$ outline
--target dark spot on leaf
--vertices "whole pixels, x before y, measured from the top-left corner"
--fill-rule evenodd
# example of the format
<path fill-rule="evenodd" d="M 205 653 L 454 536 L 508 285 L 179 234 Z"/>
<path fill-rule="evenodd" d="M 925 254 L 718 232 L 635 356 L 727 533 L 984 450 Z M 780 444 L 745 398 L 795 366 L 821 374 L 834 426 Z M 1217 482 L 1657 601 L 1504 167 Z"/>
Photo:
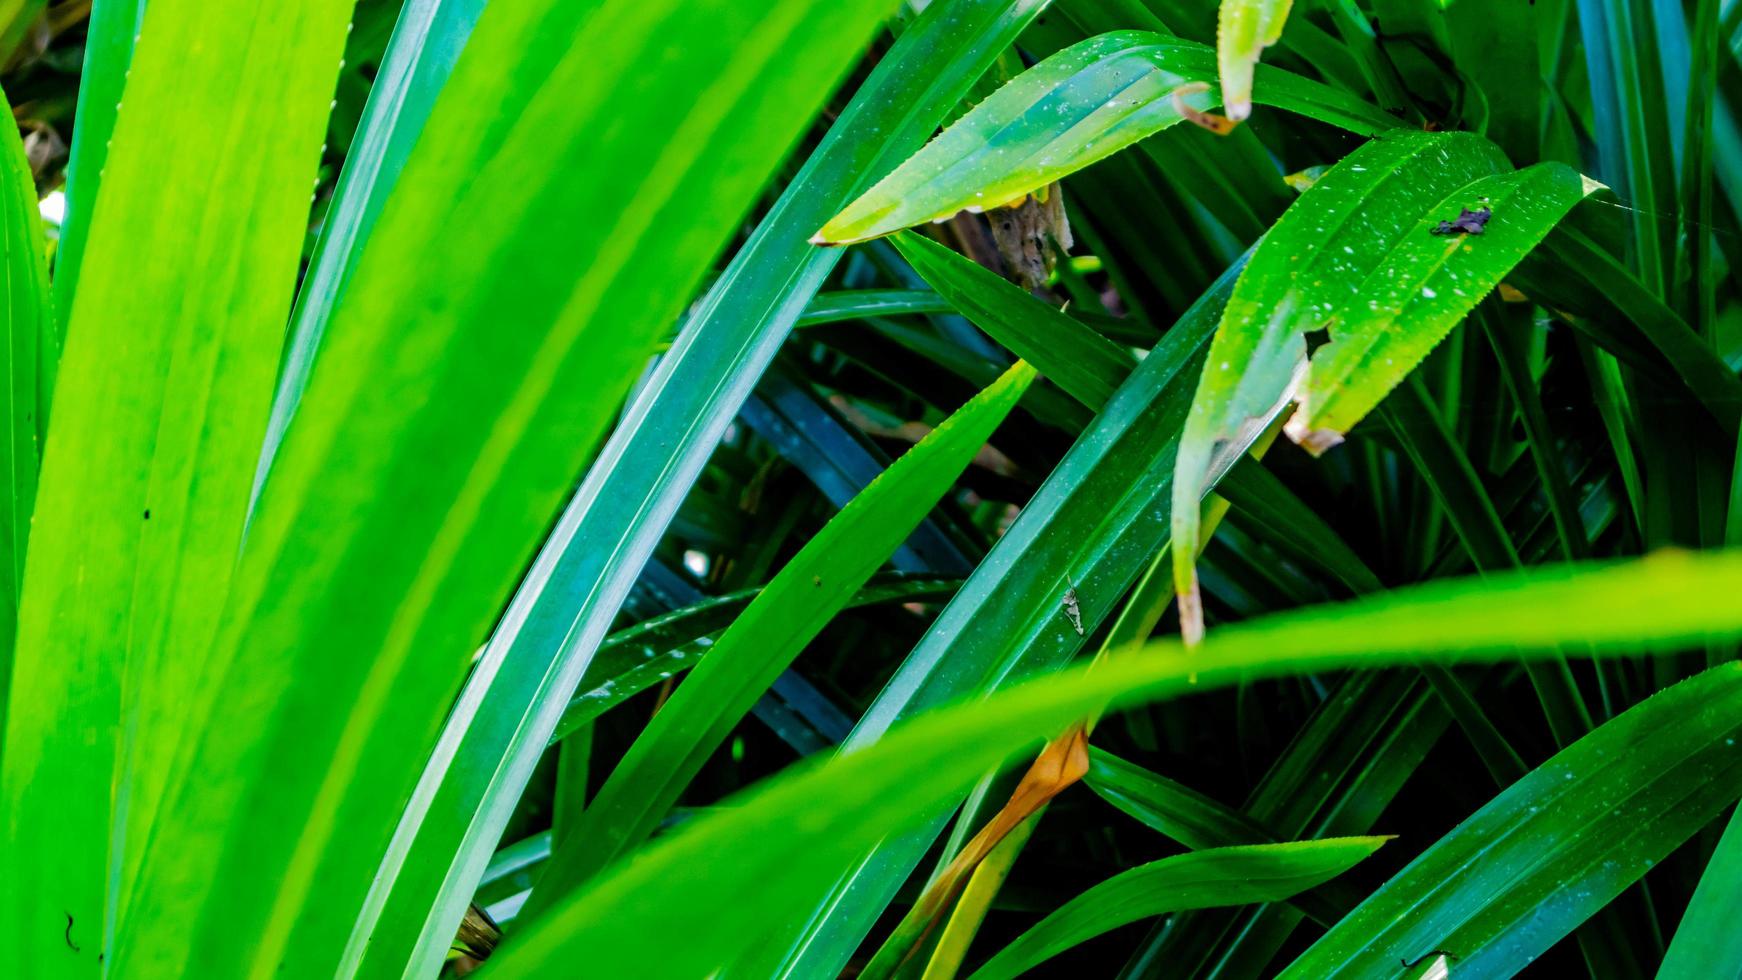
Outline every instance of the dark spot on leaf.
<path fill-rule="evenodd" d="M 1433 234 L 1439 235 L 1462 234 L 1479 235 L 1484 233 L 1485 226 L 1491 217 L 1492 211 L 1485 206 L 1473 211 L 1466 209 L 1461 209 L 1459 216 L 1455 219 L 1448 221 L 1442 220 L 1433 230 Z"/>
<path fill-rule="evenodd" d="M 145 509 L 143 512 L 143 520 L 149 520 L 151 516 L 151 513 L 149 509 Z"/>
<path fill-rule="evenodd" d="M 67 947 L 76 953 L 81 952 L 81 947 L 72 940 L 71 933 L 74 923 L 74 916 L 70 913 L 64 913 L 66 917 L 67 921 L 64 933 L 64 940 Z"/>

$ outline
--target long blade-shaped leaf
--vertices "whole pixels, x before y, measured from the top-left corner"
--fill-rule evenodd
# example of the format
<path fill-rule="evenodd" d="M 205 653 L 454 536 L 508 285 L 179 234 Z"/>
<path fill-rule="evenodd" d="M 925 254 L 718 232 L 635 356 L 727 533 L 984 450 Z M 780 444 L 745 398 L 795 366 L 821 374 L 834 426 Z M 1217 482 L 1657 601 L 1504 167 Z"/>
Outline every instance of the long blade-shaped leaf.
<path fill-rule="evenodd" d="M 1017 977 L 1068 948 L 1129 923 L 1173 911 L 1285 900 L 1335 877 L 1373 853 L 1389 838 L 1357 837 L 1315 841 L 1230 847 L 1197 851 L 1130 868 L 1071 899 L 1003 949 L 972 974 L 970 980 L 1002 980 Z"/>
<path fill-rule="evenodd" d="M 964 406 L 897 461 L 842 510 L 788 563 L 702 660 L 627 753 L 553 857 L 526 911 L 534 916 L 648 837 L 687 785 L 763 691 L 885 561 L 946 492 L 1034 379 L 1034 369 L 1020 362 L 992 386 Z"/>
<path fill-rule="evenodd" d="M 1207 46 L 1145 31 L 1118 31 L 1087 39 L 1046 59 L 995 92 L 821 228 L 814 240 L 829 245 L 867 240 L 930 221 L 941 221 L 963 210 L 982 210 L 1015 201 L 1186 118 L 1185 109 L 1202 111 L 1218 101 L 1206 85 L 1216 78 L 1215 52 Z M 1275 69 L 1262 73 L 1259 100 L 1369 136 L 1397 125 L 1379 110 L 1336 90 Z"/>
<path fill-rule="evenodd" d="M 307 383 L 322 337 L 344 283 L 348 279 L 400 173 L 483 8 L 485 0 L 411 0 L 402 6 L 383 60 L 369 90 L 369 98 L 328 209 L 296 305 L 263 446 L 255 493 L 259 489 Z"/>
<path fill-rule="evenodd" d="M 8 688 L 24 573 L 24 563 L 37 484 L 40 453 L 53 371 L 59 355 L 46 267 L 45 243 L 34 184 L 23 144 L 13 126 L 11 133 L 0 133 L 0 234 L 4 235 L 4 268 L 0 270 L 0 317 L 4 317 L 5 335 L 0 342 L 0 375 L 5 381 L 6 400 L 0 406 L 0 739 L 4 738 Z"/>
<path fill-rule="evenodd" d="M 1083 324 L 1050 307 L 961 255 L 915 233 L 897 236 L 895 246 L 921 276 L 962 314 L 1089 408 L 1099 410 L 1130 373 L 1135 363 L 1130 355 Z"/>
<path fill-rule="evenodd" d="M 1239 811 L 1215 802 L 1195 791 L 1098 749 L 1091 749 L 1090 766 L 1084 778 L 1085 784 L 1109 803 L 1150 827 L 1190 848 L 1204 849 L 1278 840 L 1274 833 Z"/>
<path fill-rule="evenodd" d="M 96 975 L 117 908 L 124 903 L 147 827 L 133 815 L 153 808 L 178 734 L 187 690 L 194 689 L 227 587 L 241 534 L 246 478 L 238 489 L 238 466 L 249 470 L 257 450 L 308 211 L 308 196 L 352 4 L 335 0 L 247 9 L 181 0 L 152 0 L 110 147 L 70 323 L 34 517 L 0 797 L 14 869 L 1 887 L 0 920 L 18 931 L 10 945 L 20 970 L 33 976 Z M 259 105 L 277 106 L 270 125 L 256 126 Z M 116 749 L 124 707 L 126 740 Z"/>
<path fill-rule="evenodd" d="M 1426 647 L 1468 656 L 1512 657 L 1518 649 L 1579 642 L 1614 650 L 1663 647 L 1742 631 L 1742 611 L 1722 599 L 1742 584 L 1742 555 L 1660 558 L 1622 566 L 1497 576 L 1477 582 L 1450 582 L 1221 630 L 1193 654 L 1165 640 L 1130 658 L 1032 682 L 989 698 L 937 712 L 868 747 L 778 778 L 734 806 L 678 832 L 576 894 L 499 953 L 492 967 L 503 977 L 535 976 L 581 953 L 601 973 L 675 978 L 707 975 L 765 940 L 765 923 L 803 908 L 872 842 L 936 818 L 976 776 L 1037 736 L 1053 732 L 1114 699 L 1126 704 L 1284 672 L 1413 660 Z M 1728 730 L 1741 724 L 1742 664 L 1716 668 L 1669 706 L 1683 712 L 1697 705 L 1708 720 L 1728 709 Z M 1715 798 L 1742 777 L 1742 750 L 1718 737 L 1702 748 L 1709 760 L 1728 759 L 1729 784 L 1698 791 Z M 642 944 L 646 935 L 682 935 L 651 958 Z M 1648 709 L 1633 729 L 1666 723 L 1676 716 Z M 753 846 L 773 837 L 781 848 Z"/>
<path fill-rule="evenodd" d="M 78 87 L 77 115 L 66 172 L 65 209 L 54 264 L 53 290 L 56 302 L 57 333 L 63 336 L 70 316 L 97 195 L 102 182 L 129 69 L 144 10 L 146 0 L 106 0 L 92 4 L 86 36 L 85 57 Z"/>
<path fill-rule="evenodd" d="M 1742 975 L 1742 930 L 1736 929 L 1735 912 L 1742 904 L 1742 815 L 1733 814 L 1701 877 L 1700 882 L 1679 924 L 1657 976 L 1662 980 L 1697 977 L 1726 977 Z"/>
<path fill-rule="evenodd" d="M 127 975 L 268 973 L 293 958 L 297 972 L 334 973 L 392 830 L 464 671 L 522 566 L 662 331 L 884 12 L 881 0 L 772 6 L 740 0 L 611 0 L 588 4 L 527 0 L 488 6 L 443 91 L 330 321 L 311 380 L 260 496 L 210 666 L 213 684 L 169 804 L 156 824 L 135 910 L 108 968 Z M 548 164 L 531 174 L 521 162 L 536 155 Z"/>
<path fill-rule="evenodd" d="M 1044 0 L 939 0 L 903 34 L 696 310 L 606 445 L 533 564 L 459 703 L 403 821 L 352 944 L 379 957 L 385 971 L 397 975 L 415 942 L 424 963 L 438 962 L 462 917 L 473 889 L 557 723 L 561 708 L 718 440 L 841 253 L 806 245 L 804 237 L 875 173 L 921 144 L 986 67 L 1045 6 Z M 610 550 L 594 546 L 601 539 L 619 543 Z"/>
<path fill-rule="evenodd" d="M 1453 953 L 1455 976 L 1506 977 L 1514 974 L 1607 903 L 1737 798 L 1742 789 L 1742 695 L 1737 686 L 1742 664 L 1708 672 L 1658 694 L 1586 736 L 1507 789 L 1420 856 L 1338 924 L 1281 975 L 1294 979 L 1388 972 L 1399 959 L 1413 962 L 1432 949 Z"/>

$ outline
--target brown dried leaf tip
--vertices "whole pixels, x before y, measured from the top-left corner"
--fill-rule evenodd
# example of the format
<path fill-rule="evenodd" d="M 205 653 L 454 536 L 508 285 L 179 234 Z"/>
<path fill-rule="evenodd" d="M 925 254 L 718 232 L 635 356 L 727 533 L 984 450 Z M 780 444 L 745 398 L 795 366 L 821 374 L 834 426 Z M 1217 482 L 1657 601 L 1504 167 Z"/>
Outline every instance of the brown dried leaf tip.
<path fill-rule="evenodd" d="M 1229 135 L 1237 126 L 1239 121 L 1219 114 L 1199 109 L 1187 104 L 1185 100 L 1186 96 L 1210 91 L 1210 85 L 1206 82 L 1193 82 L 1176 88 L 1171 94 L 1171 99 L 1174 109 L 1186 120 L 1218 135 Z"/>

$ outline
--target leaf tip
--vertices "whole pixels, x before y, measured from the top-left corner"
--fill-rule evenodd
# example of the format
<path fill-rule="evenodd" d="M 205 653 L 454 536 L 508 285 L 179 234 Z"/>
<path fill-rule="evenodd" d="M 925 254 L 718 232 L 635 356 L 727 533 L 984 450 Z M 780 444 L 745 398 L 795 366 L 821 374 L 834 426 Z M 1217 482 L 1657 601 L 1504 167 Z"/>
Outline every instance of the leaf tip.
<path fill-rule="evenodd" d="M 1331 428 L 1311 428 L 1305 420 L 1306 412 L 1297 412 L 1283 428 L 1287 437 L 1316 458 L 1345 441 L 1345 433 Z"/>

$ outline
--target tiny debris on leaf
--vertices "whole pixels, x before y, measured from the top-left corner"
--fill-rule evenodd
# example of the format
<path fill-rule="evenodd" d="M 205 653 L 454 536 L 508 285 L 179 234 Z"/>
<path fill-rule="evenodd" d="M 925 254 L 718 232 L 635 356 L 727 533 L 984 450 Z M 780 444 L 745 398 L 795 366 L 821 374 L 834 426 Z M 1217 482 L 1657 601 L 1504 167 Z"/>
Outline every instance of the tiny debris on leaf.
<path fill-rule="evenodd" d="M 1077 595 L 1074 587 L 1068 588 L 1063 598 L 1063 605 L 1065 616 L 1079 637 L 1085 635 L 1082 623 L 1080 608 Z"/>
<path fill-rule="evenodd" d="M 1484 233 L 1485 226 L 1493 213 L 1485 206 L 1473 211 L 1462 208 L 1458 217 L 1450 221 L 1442 221 L 1432 230 L 1432 234 L 1441 235 L 1460 234 L 1479 235 Z"/>

